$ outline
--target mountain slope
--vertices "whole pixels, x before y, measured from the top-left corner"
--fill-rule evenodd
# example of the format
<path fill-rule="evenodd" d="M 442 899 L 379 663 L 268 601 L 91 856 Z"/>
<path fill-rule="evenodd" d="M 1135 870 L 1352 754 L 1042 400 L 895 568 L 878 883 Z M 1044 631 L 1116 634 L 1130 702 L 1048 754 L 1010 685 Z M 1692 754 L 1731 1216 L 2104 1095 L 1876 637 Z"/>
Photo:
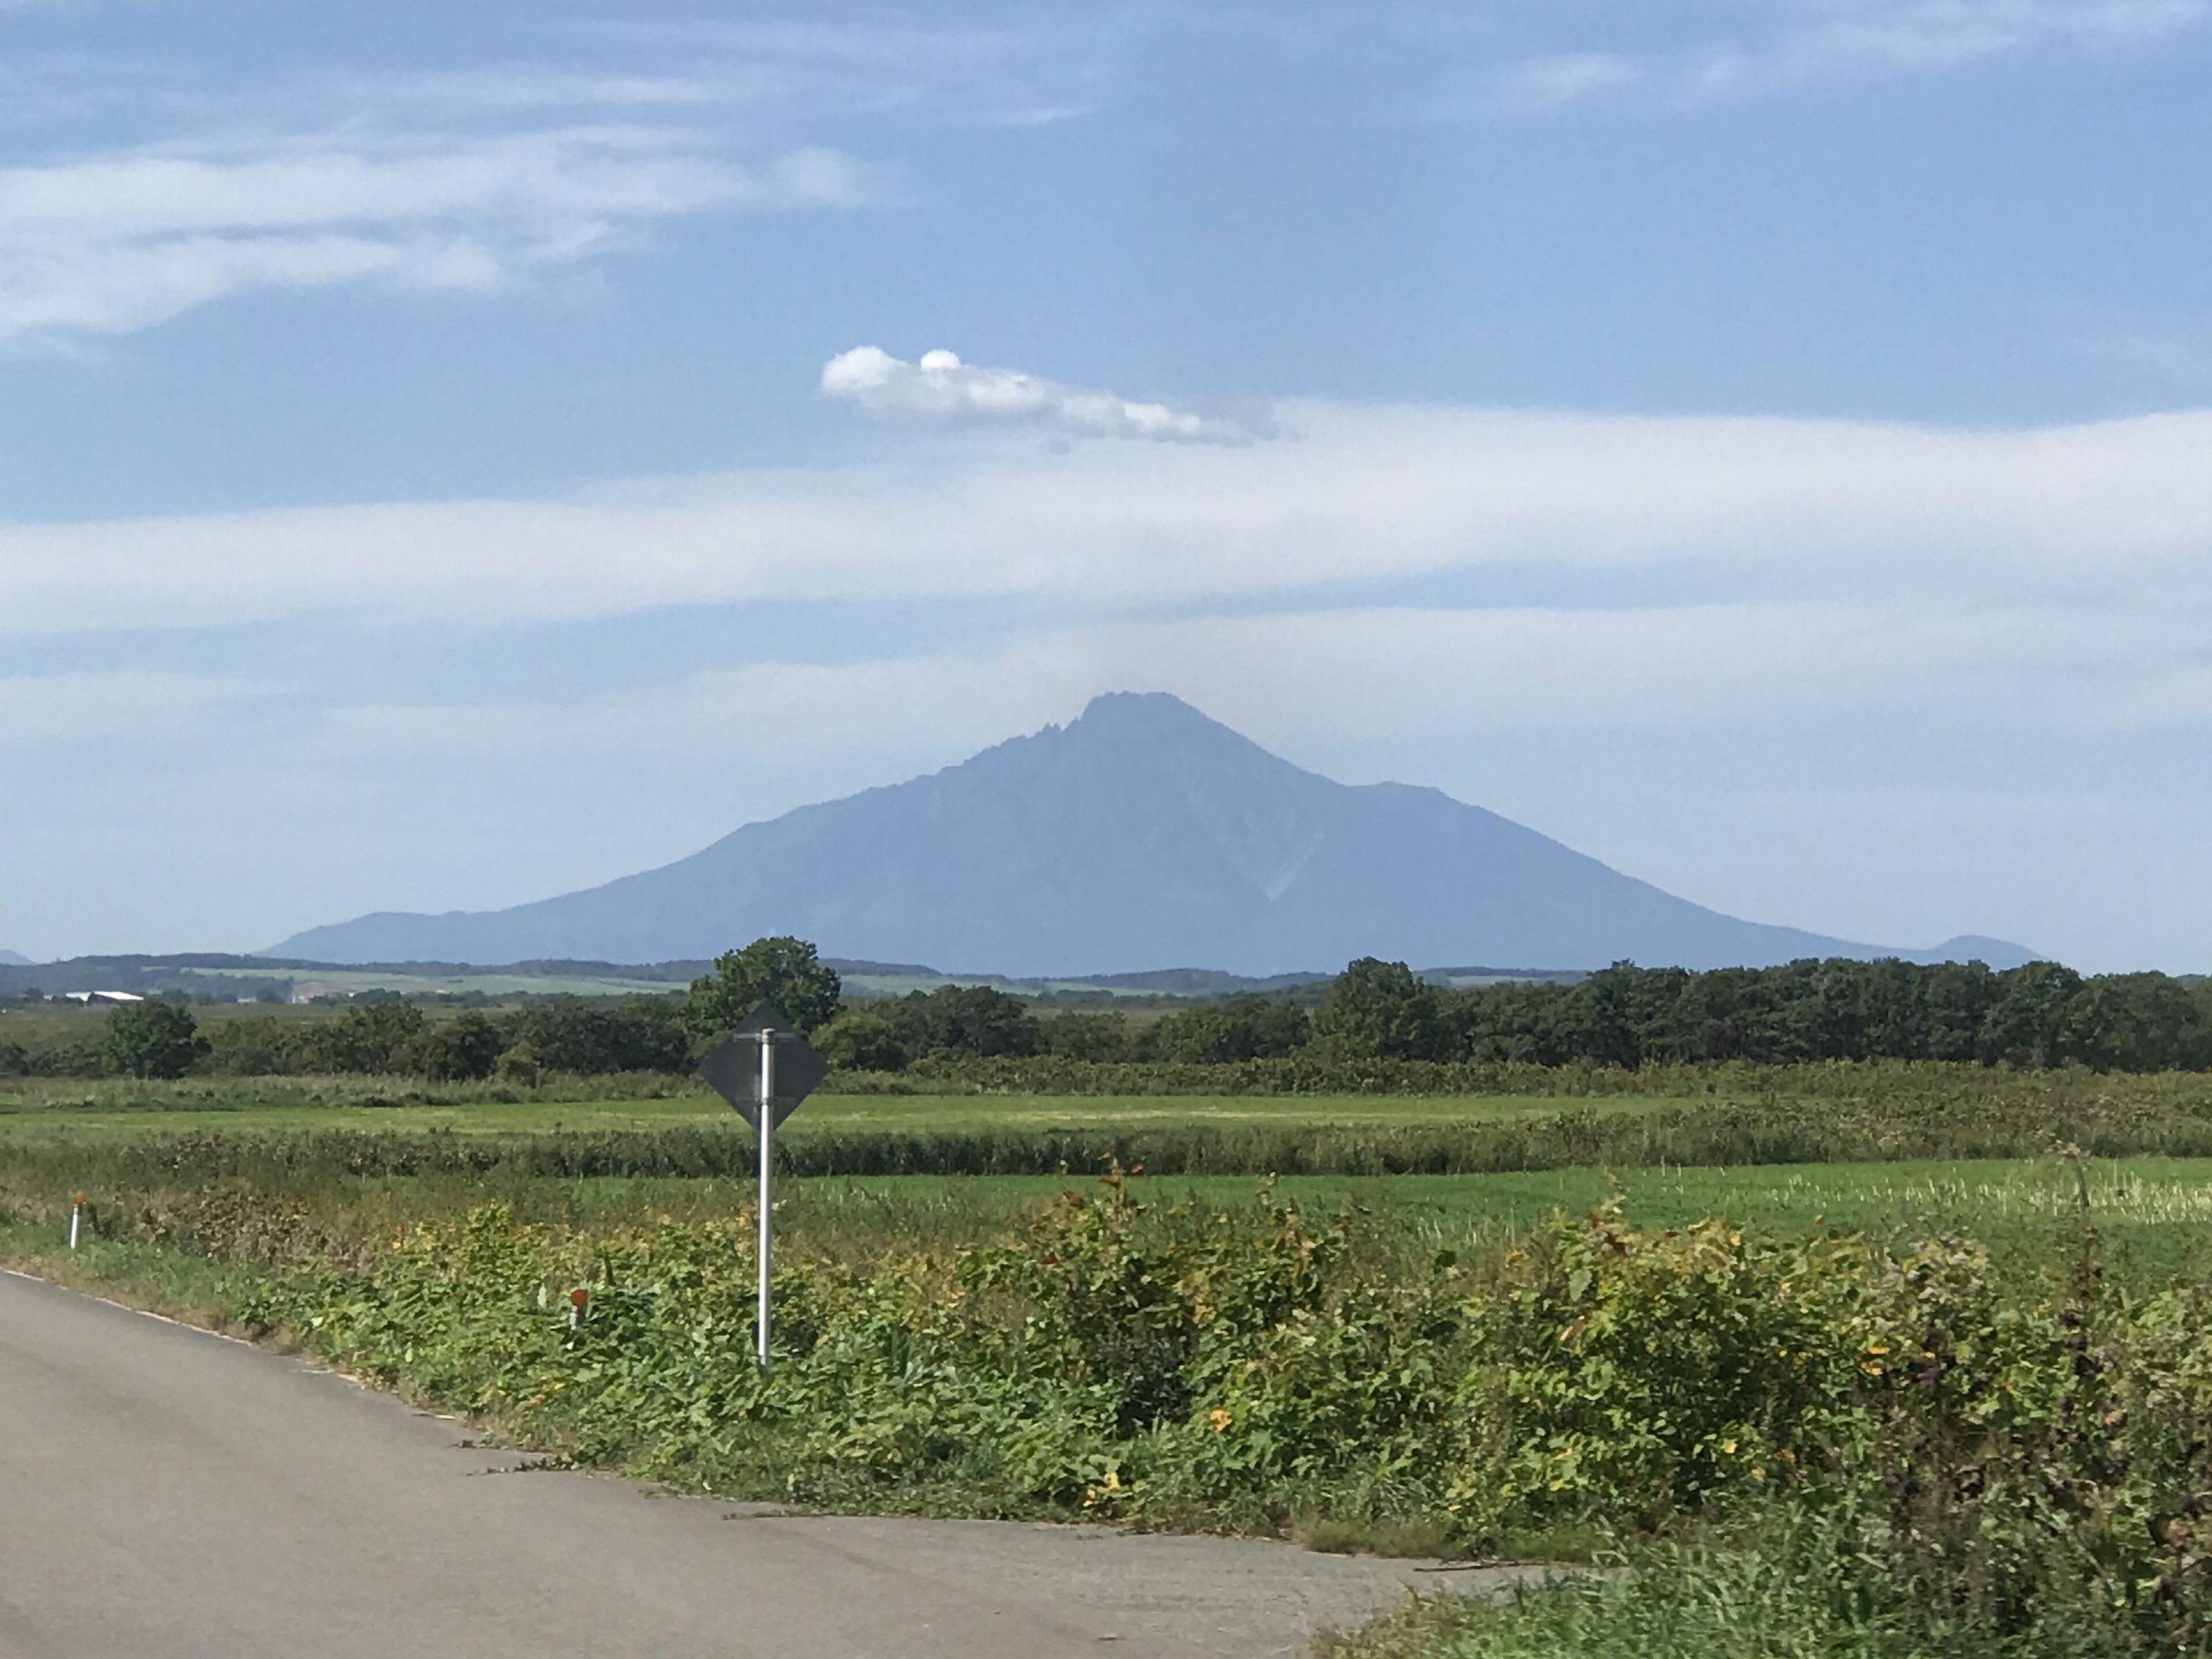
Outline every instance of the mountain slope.
<path fill-rule="evenodd" d="M 15 966 L 27 966 L 33 965 L 30 958 L 11 951 L 0 950 L 0 965 Z"/>
<path fill-rule="evenodd" d="M 685 860 L 591 890 L 496 912 L 374 915 L 301 933 L 274 951 L 332 963 L 423 959 L 489 962 L 571 956 L 632 961 L 707 956 L 764 933 L 794 933 L 840 956 L 928 961 L 1017 975 L 1125 971 L 1188 963 L 1254 975 L 1336 966 L 1356 956 L 1572 969 L 1622 959 L 1700 967 L 1891 952 L 1786 928 L 1746 922 L 1679 899 L 1492 813 L 1428 789 L 1391 784 L 1350 787 L 1297 769 L 1169 696 L 1122 694 L 1098 697 L 1076 722 L 1003 743 L 946 770 L 744 827 Z"/>

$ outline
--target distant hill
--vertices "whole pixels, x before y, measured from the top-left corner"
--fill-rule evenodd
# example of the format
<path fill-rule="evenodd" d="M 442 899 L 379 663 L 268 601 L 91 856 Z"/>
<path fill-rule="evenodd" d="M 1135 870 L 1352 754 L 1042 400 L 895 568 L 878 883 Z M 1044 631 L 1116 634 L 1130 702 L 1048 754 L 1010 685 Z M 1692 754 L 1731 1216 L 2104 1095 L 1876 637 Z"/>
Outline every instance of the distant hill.
<path fill-rule="evenodd" d="M 1899 956 L 1923 962 L 1972 955 L 2000 968 L 2031 959 L 2028 951 L 1996 940 L 1957 940 L 1927 950 L 1894 950 L 1740 920 L 1673 896 L 1502 817 L 1427 788 L 1394 784 L 1347 787 L 1296 768 L 1170 696 L 1120 693 L 1097 698 L 1076 721 L 1007 741 L 943 771 L 744 827 L 690 858 L 600 887 L 499 911 L 429 915 L 385 912 L 297 934 L 270 954 L 337 963 L 698 960 L 766 933 L 795 933 L 839 956 L 1035 977 L 1141 973 L 1183 963 L 1251 976 L 1334 970 L 1356 956 L 1572 970 L 1627 958 L 1649 965 L 1763 965 L 1809 956 Z"/>
<path fill-rule="evenodd" d="M 0 950 L 0 965 L 9 966 L 27 966 L 33 965 L 31 959 L 12 951 Z"/>

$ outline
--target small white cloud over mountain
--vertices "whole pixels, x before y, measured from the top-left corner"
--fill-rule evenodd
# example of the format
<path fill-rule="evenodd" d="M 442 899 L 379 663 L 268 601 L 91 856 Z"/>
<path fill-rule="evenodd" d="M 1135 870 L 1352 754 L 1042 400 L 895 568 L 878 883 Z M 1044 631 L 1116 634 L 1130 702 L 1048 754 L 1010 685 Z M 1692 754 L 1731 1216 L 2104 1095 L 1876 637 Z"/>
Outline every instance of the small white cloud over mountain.
<path fill-rule="evenodd" d="M 1068 386 L 1015 370 L 969 366 L 950 349 L 929 350 L 915 362 L 904 362 L 874 346 L 863 346 L 835 356 L 823 369 L 820 388 L 825 395 L 851 403 L 878 417 L 965 423 L 1016 424 L 1038 428 L 1064 438 L 1115 438 L 1189 444 L 1247 444 L 1274 434 L 1272 424 L 1125 399 L 1108 392 Z"/>

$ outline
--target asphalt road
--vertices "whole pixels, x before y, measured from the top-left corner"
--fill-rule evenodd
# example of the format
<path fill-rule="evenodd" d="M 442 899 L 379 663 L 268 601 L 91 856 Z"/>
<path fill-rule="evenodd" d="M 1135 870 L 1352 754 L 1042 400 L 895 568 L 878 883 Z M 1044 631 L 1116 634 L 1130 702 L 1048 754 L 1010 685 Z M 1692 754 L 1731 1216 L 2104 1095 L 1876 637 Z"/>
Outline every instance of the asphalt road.
<path fill-rule="evenodd" d="M 775 1656 L 779 1659 L 1050 1659 L 1061 1655 L 1277 1656 L 1297 1654 L 1317 1628 L 1357 1623 L 1432 1578 L 1402 1563 L 1317 1555 L 1266 1542 L 1120 1535 L 1097 1528 L 775 1515 L 704 1499 L 662 1497 L 627 1480 L 526 1468 L 523 1458 L 470 1446 L 466 1428 L 295 1361 L 9 1274 L 0 1274 L 0 1659 L 347 1659 Z"/>

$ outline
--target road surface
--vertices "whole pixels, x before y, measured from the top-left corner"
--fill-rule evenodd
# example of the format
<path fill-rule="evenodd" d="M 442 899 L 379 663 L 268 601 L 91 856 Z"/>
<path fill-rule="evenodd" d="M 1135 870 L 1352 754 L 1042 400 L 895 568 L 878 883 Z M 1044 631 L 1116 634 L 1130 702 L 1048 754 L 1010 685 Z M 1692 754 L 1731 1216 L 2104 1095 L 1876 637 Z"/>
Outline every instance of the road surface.
<path fill-rule="evenodd" d="M 1354 1624 L 1401 1600 L 1407 1585 L 1442 1583 L 1404 1563 L 1318 1555 L 1267 1542 L 1120 1535 L 1098 1528 L 781 1515 L 711 1500 L 662 1497 L 623 1480 L 529 1468 L 522 1457 L 471 1446 L 466 1427 L 289 1358 L 9 1274 L 0 1274 L 0 1659 L 1051 1659 L 1062 1655 L 1295 1656 L 1318 1628 Z"/>

